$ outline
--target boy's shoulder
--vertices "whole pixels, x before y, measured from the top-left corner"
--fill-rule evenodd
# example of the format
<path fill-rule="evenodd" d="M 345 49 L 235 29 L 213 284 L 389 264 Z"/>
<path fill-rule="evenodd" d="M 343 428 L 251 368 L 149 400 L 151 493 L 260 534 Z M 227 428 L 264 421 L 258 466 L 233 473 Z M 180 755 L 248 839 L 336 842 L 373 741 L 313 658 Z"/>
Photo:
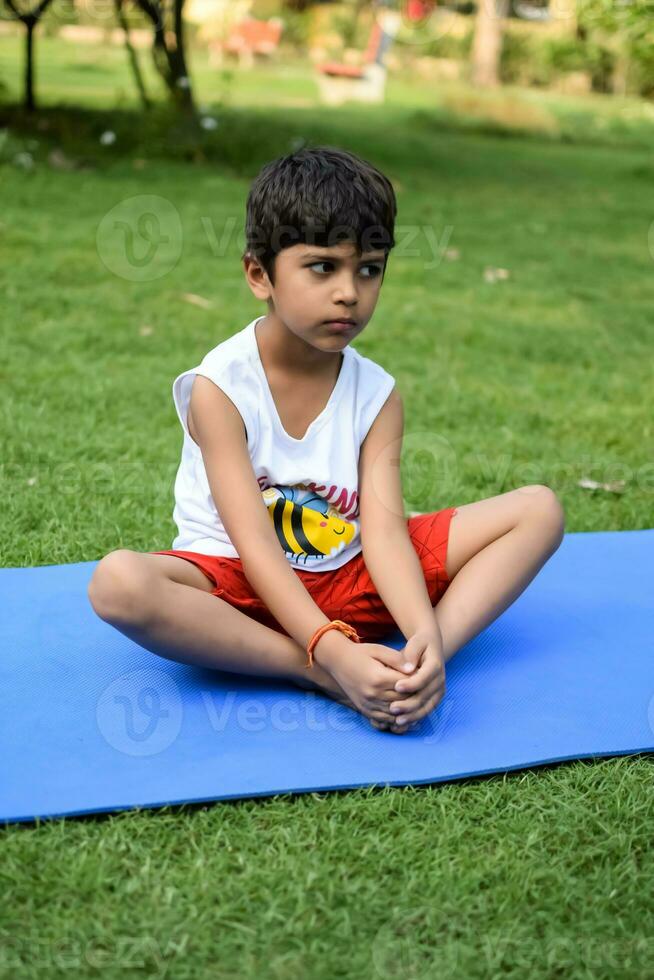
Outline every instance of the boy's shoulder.
<path fill-rule="evenodd" d="M 346 349 L 350 351 L 353 359 L 358 366 L 359 379 L 363 379 L 363 377 L 377 379 L 380 381 L 386 381 L 395 380 L 393 376 L 379 363 L 366 355 L 363 354 L 350 344 Z"/>
<path fill-rule="evenodd" d="M 250 358 L 251 352 L 249 341 L 248 332 L 251 325 L 248 325 L 217 344 L 205 353 L 201 363 L 205 365 L 210 364 L 217 368 L 222 364 L 226 366 L 232 363 L 243 361 L 247 362 Z"/>
<path fill-rule="evenodd" d="M 257 387 L 249 332 L 252 322 L 245 327 L 216 344 L 193 366 L 184 370 L 174 379 L 172 387 L 173 400 L 182 425 L 197 444 L 197 440 L 192 432 L 193 422 L 190 404 L 193 385 L 196 375 L 200 374 L 208 378 L 224 391 L 243 416 L 249 440 L 255 430 Z"/>

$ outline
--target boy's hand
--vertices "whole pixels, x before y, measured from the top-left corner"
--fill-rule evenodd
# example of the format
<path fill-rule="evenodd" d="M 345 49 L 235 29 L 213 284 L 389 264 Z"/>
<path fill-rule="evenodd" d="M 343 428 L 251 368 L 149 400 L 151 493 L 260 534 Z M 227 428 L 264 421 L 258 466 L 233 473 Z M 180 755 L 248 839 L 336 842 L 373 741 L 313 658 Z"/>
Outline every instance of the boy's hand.
<path fill-rule="evenodd" d="M 359 711 L 372 721 L 387 725 L 394 725 L 395 719 L 389 709 L 391 702 L 402 698 L 394 688 L 395 683 L 407 677 L 414 671 L 419 649 L 399 651 L 377 643 L 354 643 L 349 641 L 339 652 L 339 656 L 333 658 L 324 666 L 349 697 Z M 411 664 L 411 671 L 407 672 L 402 669 L 405 663 Z"/>
<path fill-rule="evenodd" d="M 434 630 L 421 630 L 410 637 L 402 652 L 403 657 L 413 663 L 417 663 L 419 668 L 406 676 L 398 679 L 394 686 L 396 696 L 389 705 L 389 710 L 402 729 L 406 729 L 432 711 L 443 698 L 445 691 L 445 671 L 440 630 L 436 626 Z"/>

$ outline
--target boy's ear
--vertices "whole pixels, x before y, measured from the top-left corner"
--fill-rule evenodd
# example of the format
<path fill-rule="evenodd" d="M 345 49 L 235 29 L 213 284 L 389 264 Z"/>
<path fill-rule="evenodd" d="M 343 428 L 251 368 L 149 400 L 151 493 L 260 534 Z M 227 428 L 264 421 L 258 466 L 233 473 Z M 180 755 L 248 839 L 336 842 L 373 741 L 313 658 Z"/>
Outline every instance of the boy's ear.
<path fill-rule="evenodd" d="M 247 282 L 256 299 L 267 300 L 271 295 L 271 286 L 270 281 L 266 272 L 256 258 L 247 251 L 243 257 L 244 270 Z"/>

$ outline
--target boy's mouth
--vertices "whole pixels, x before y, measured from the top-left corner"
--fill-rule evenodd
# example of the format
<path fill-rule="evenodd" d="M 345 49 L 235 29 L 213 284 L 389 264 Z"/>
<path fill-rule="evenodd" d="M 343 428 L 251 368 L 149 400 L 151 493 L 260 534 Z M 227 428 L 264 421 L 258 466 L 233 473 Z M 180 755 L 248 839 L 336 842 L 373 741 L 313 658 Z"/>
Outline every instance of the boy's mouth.
<path fill-rule="evenodd" d="M 334 320 L 332 321 L 325 321 L 325 325 L 334 330 L 343 332 L 351 330 L 356 327 L 356 322 L 352 320 Z"/>

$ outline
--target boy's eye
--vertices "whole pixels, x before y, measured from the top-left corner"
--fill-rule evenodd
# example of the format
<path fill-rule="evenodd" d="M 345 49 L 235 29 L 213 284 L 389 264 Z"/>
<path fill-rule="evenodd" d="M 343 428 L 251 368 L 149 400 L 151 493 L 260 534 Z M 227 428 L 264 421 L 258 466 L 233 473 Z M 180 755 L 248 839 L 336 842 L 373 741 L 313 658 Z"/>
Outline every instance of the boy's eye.
<path fill-rule="evenodd" d="M 364 278 L 373 278 L 381 274 L 382 268 L 379 264 L 369 263 L 361 267 L 363 269 L 368 269 L 372 270 L 371 274 L 364 276 Z M 312 269 L 317 266 L 328 266 L 333 267 L 333 263 L 329 261 L 325 260 L 312 263 L 307 267 L 312 268 Z"/>

